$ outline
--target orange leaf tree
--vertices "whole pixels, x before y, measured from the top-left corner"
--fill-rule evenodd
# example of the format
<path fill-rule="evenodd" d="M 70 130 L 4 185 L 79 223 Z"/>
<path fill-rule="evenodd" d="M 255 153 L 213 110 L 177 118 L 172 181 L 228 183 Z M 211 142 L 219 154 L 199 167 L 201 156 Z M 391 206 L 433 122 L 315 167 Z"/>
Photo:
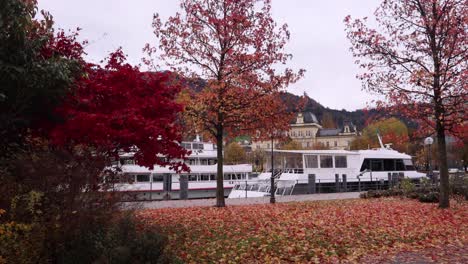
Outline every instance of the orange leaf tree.
<path fill-rule="evenodd" d="M 396 111 L 427 125 L 436 133 L 439 155 L 441 185 L 440 208 L 449 208 L 449 185 L 446 144 L 446 134 L 454 132 L 454 128 L 460 127 L 466 117 L 468 95 L 466 78 L 468 62 L 467 57 L 467 31 L 468 13 L 466 0 L 384 0 L 375 13 L 376 20 L 378 25 L 376 29 L 368 27 L 366 20 L 353 20 L 348 16 L 345 20 L 348 38 L 351 42 L 351 50 L 365 72 L 358 77 L 363 80 L 364 88 L 384 96 L 386 100 L 382 104 L 386 106 L 393 106 Z"/>
<path fill-rule="evenodd" d="M 247 134 L 263 127 L 264 123 L 276 118 L 276 122 L 288 123 L 287 118 L 280 119 L 276 107 L 278 98 L 271 96 L 302 76 L 303 71 L 295 72 L 284 66 L 292 56 L 282 51 L 289 38 L 289 33 L 286 24 L 278 28 L 271 16 L 271 0 L 181 0 L 181 12 L 171 17 L 163 24 L 156 13 L 153 23 L 154 31 L 160 42 L 159 47 L 162 52 L 161 58 L 178 73 L 188 78 L 200 78 L 207 81 L 200 93 L 194 93 L 190 104 L 186 106 L 185 111 L 197 125 L 199 129 L 209 133 L 216 142 L 218 163 L 217 168 L 217 207 L 225 207 L 223 181 L 223 140 L 226 135 Z M 156 49 L 147 46 L 147 50 L 150 56 Z"/>

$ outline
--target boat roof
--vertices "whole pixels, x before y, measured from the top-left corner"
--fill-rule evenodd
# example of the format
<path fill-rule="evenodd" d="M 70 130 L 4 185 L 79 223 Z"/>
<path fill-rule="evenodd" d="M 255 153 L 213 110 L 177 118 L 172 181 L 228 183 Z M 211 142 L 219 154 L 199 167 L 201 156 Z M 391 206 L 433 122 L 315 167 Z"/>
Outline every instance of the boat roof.
<path fill-rule="evenodd" d="M 392 149 L 381 148 L 377 149 L 357 150 L 356 151 L 342 150 L 276 150 L 278 149 L 272 150 L 276 153 L 282 153 L 305 154 L 316 154 L 321 155 L 319 154 L 338 155 L 360 155 L 366 158 L 392 158 L 411 159 L 411 156 L 404 153 L 401 153 Z"/>
<path fill-rule="evenodd" d="M 360 154 L 356 151 L 340 150 L 279 150 L 275 149 L 274 152 L 283 153 L 305 154 L 341 154 L 352 155 L 356 155 Z"/>
<path fill-rule="evenodd" d="M 159 174 L 166 173 L 177 173 L 168 167 L 154 166 L 153 171 L 146 167 L 137 165 L 125 165 L 121 167 L 123 173 L 155 173 Z M 248 164 L 240 164 L 236 165 L 224 165 L 223 168 L 224 173 L 241 173 L 246 172 L 244 173 L 252 172 L 252 165 Z M 217 173 L 217 164 L 213 165 L 189 165 L 191 173 Z"/>

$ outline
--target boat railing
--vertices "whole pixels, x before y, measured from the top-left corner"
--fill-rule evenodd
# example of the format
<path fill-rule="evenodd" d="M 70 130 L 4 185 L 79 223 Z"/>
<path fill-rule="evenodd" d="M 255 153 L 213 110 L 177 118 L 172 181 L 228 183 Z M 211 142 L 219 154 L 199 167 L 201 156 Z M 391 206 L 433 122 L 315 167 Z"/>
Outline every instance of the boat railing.
<path fill-rule="evenodd" d="M 283 173 L 296 174 L 302 174 L 304 173 L 304 169 L 302 168 L 285 168 L 284 170 L 283 168 Z"/>
<path fill-rule="evenodd" d="M 233 188 L 233 190 L 260 192 L 264 193 L 269 194 L 271 190 L 271 179 L 267 179 L 269 180 L 253 181 L 245 180 L 236 182 Z M 296 180 L 284 180 L 274 179 L 275 194 L 280 195 L 291 195 L 293 191 L 295 186 L 299 182 Z"/>

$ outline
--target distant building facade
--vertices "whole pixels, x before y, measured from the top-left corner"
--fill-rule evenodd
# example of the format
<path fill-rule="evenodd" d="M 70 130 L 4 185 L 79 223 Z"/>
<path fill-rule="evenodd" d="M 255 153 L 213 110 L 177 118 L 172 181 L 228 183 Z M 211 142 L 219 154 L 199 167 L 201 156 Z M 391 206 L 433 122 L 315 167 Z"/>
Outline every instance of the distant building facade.
<path fill-rule="evenodd" d="M 354 125 L 349 121 L 345 121 L 342 128 L 332 129 L 325 129 L 320 125 L 316 116 L 310 112 L 297 113 L 295 121 L 291 123 L 288 135 L 291 139 L 301 144 L 303 149 L 310 149 L 321 145 L 326 148 L 333 149 L 349 149 L 351 143 L 359 134 L 355 125 Z M 252 150 L 261 149 L 266 150 L 271 149 L 272 141 L 259 141 L 257 142 L 252 142 Z M 279 148 L 280 146 L 279 142 L 273 141 L 274 148 Z"/>

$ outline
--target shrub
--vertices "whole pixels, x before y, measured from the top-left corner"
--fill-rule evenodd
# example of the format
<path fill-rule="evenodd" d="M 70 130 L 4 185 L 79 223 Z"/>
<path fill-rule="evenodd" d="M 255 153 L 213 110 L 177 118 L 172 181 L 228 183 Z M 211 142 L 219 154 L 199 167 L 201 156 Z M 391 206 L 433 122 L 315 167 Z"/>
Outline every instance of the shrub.
<path fill-rule="evenodd" d="M 450 187 L 450 191 L 452 195 L 460 196 L 464 197 L 465 200 L 468 200 L 468 177 L 464 176 L 456 176 L 450 178 L 450 183 L 449 181 Z"/>
<path fill-rule="evenodd" d="M 408 178 L 404 178 L 400 183 L 400 187 L 404 194 L 406 195 L 414 191 L 415 187 L 415 184 Z"/>
<path fill-rule="evenodd" d="M 424 194 L 420 194 L 418 199 L 420 202 L 427 203 L 438 203 L 439 201 L 439 193 L 437 192 L 429 192 L 431 193 Z"/>
<path fill-rule="evenodd" d="M 129 213 L 116 217 L 118 219 L 113 221 L 110 225 L 95 227 L 93 229 L 87 230 L 80 236 L 73 238 L 65 244 L 64 250 L 60 255 L 58 262 L 66 264 L 85 263 L 150 263 L 169 263 L 171 259 L 165 249 L 167 242 L 167 238 L 154 230 L 138 230 L 138 222 Z"/>

